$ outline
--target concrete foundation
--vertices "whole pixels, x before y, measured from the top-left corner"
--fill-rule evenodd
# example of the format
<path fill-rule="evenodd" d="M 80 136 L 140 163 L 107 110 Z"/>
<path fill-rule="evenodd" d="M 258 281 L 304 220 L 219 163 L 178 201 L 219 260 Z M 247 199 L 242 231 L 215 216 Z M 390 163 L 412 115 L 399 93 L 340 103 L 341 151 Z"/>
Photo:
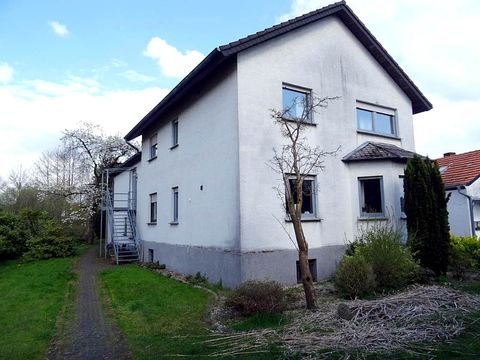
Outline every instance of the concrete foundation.
<path fill-rule="evenodd" d="M 296 262 L 298 258 L 297 250 L 286 250 L 243 252 L 225 249 L 191 246 L 174 245 L 156 242 L 143 242 L 144 260 L 149 259 L 149 250 L 153 250 L 153 260 L 166 265 L 167 269 L 186 274 L 194 275 L 198 272 L 208 277 L 209 282 L 213 283 L 221 281 L 224 287 L 233 287 L 247 280 L 274 280 L 286 285 L 291 285 L 297 283 L 297 273 Z M 316 277 L 320 280 L 327 279 L 332 276 L 345 250 L 344 245 L 337 245 L 310 249 L 308 258 L 316 260 Z"/>

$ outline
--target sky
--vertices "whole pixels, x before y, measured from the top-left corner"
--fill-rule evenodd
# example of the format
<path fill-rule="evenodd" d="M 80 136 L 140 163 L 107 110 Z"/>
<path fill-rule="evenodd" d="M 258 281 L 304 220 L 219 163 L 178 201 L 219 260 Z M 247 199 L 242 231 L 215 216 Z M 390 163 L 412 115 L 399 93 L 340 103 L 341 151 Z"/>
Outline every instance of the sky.
<path fill-rule="evenodd" d="M 56 148 L 64 130 L 77 128 L 82 121 L 99 124 L 106 132 L 123 136 L 150 110 L 197 64 L 216 47 L 256 32 L 280 22 L 332 3 L 324 0 L 112 0 L 0 0 L 0 177 L 6 179 L 12 170 L 30 169 L 41 153 Z M 348 4 L 432 103 L 434 109 L 414 116 L 416 152 L 435 158 L 448 151 L 463 152 L 480 148 L 480 93 L 480 0 L 346 0 Z"/>

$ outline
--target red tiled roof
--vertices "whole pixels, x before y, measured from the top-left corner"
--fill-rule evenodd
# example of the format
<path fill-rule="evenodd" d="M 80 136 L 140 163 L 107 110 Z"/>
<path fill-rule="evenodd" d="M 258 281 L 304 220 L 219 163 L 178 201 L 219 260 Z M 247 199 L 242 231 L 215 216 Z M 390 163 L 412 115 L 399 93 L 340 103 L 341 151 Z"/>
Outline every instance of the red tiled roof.
<path fill-rule="evenodd" d="M 477 179 L 480 177 L 480 150 L 476 150 L 465 153 L 447 156 L 436 160 L 441 169 L 441 175 L 446 188 L 458 186 L 463 186 L 472 184 Z"/>

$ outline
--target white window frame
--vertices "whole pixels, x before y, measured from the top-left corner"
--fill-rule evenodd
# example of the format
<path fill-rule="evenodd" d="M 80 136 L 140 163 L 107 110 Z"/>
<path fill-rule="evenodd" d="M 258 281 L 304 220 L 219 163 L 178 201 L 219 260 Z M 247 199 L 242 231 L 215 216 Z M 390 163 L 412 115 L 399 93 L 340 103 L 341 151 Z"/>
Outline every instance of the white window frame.
<path fill-rule="evenodd" d="M 312 181 L 312 186 L 313 192 L 310 196 L 312 197 L 312 201 L 313 213 L 301 213 L 301 220 L 318 220 L 318 213 L 317 192 L 318 194 L 317 187 L 317 182 L 316 175 L 303 175 L 303 181 Z M 290 220 L 291 216 L 288 210 L 287 198 L 285 193 L 285 203 L 287 219 Z M 294 175 L 287 175 L 287 183 L 289 187 L 291 186 L 290 181 L 296 179 Z M 291 193 L 291 188 L 289 188 L 289 189 Z"/>
<path fill-rule="evenodd" d="M 355 114 L 357 125 L 357 131 L 362 133 L 366 133 L 380 136 L 398 138 L 398 127 L 397 114 L 395 109 L 384 107 L 379 106 L 357 101 L 356 107 Z M 391 117 L 391 123 L 392 133 L 386 133 L 375 130 L 376 118 L 377 114 L 385 115 Z M 358 114 L 358 110 L 366 111 L 371 113 L 371 124 L 372 130 L 360 128 L 360 122 Z"/>
<path fill-rule="evenodd" d="M 309 107 L 312 101 L 312 90 L 310 89 L 294 85 L 283 83 L 282 86 L 282 111 L 285 112 L 285 104 L 284 91 L 290 91 L 299 93 L 304 94 L 307 102 L 304 106 Z M 311 111 L 306 119 L 305 124 L 313 124 L 313 115 Z M 298 121 L 299 118 L 291 117 L 293 116 L 288 116 L 288 113 L 284 113 L 284 119 L 292 121 Z"/>
<path fill-rule="evenodd" d="M 157 158 L 158 154 L 158 142 L 157 137 L 158 139 L 158 134 L 156 133 L 150 137 L 149 140 L 150 158 L 150 160 Z"/>
<path fill-rule="evenodd" d="M 359 204 L 360 218 L 365 219 L 385 218 L 385 202 L 384 191 L 383 176 L 372 176 L 368 177 L 358 177 L 359 200 Z M 381 212 L 368 212 L 364 211 L 365 206 L 365 202 L 364 181 L 367 180 L 379 180 L 380 187 L 381 207 Z"/>
<path fill-rule="evenodd" d="M 176 186 L 172 188 L 172 218 L 171 225 L 175 225 L 179 223 L 179 188 L 180 187 Z"/>
<path fill-rule="evenodd" d="M 178 117 L 171 122 L 172 136 L 172 144 L 170 149 L 172 149 L 176 148 L 179 144 L 179 124 Z"/>
<path fill-rule="evenodd" d="M 156 224 L 158 219 L 158 197 L 156 192 L 154 193 L 149 194 L 150 201 L 149 202 L 149 210 L 150 224 Z"/>

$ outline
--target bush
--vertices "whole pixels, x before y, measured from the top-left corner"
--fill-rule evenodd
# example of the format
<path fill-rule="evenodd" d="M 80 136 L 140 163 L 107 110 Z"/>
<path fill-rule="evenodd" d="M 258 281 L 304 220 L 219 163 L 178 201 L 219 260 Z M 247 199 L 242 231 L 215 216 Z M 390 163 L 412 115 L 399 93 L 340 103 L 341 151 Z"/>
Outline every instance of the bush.
<path fill-rule="evenodd" d="M 418 264 L 414 261 L 411 253 L 408 248 L 401 244 L 401 234 L 392 227 L 387 225 L 378 225 L 362 231 L 357 240 L 359 244 L 356 249 L 356 253 L 364 257 L 365 259 L 372 267 L 377 285 L 377 289 L 394 289 L 402 287 L 414 279 L 419 270 Z"/>
<path fill-rule="evenodd" d="M 336 271 L 333 281 L 338 291 L 344 296 L 353 298 L 371 293 L 375 290 L 376 286 L 375 276 L 371 265 L 366 260 L 364 257 L 358 254 L 354 254 L 353 256 L 345 256 L 340 263 Z"/>
<path fill-rule="evenodd" d="M 72 238 L 66 236 L 63 228 L 59 222 L 49 218 L 45 212 L 29 210 L 23 210 L 20 214 L 20 218 L 25 229 L 30 234 L 26 242 L 27 250 L 24 255 L 26 259 L 44 259 L 56 257 L 65 257 L 74 255 L 75 249 L 75 244 Z"/>
<path fill-rule="evenodd" d="M 286 295 L 284 290 L 280 284 L 274 281 L 246 281 L 231 292 L 227 297 L 225 304 L 242 316 L 247 316 L 255 314 L 281 314 L 286 308 Z"/>
<path fill-rule="evenodd" d="M 22 231 L 19 220 L 17 216 L 11 213 L 0 211 L 0 260 L 15 258 L 20 256 L 26 249 L 26 234 Z"/>
<path fill-rule="evenodd" d="M 471 270 L 480 269 L 480 239 L 475 236 L 465 236 L 463 237 L 451 235 L 450 242 L 449 267 L 455 277 L 459 278 L 463 277 L 464 273 Z"/>

